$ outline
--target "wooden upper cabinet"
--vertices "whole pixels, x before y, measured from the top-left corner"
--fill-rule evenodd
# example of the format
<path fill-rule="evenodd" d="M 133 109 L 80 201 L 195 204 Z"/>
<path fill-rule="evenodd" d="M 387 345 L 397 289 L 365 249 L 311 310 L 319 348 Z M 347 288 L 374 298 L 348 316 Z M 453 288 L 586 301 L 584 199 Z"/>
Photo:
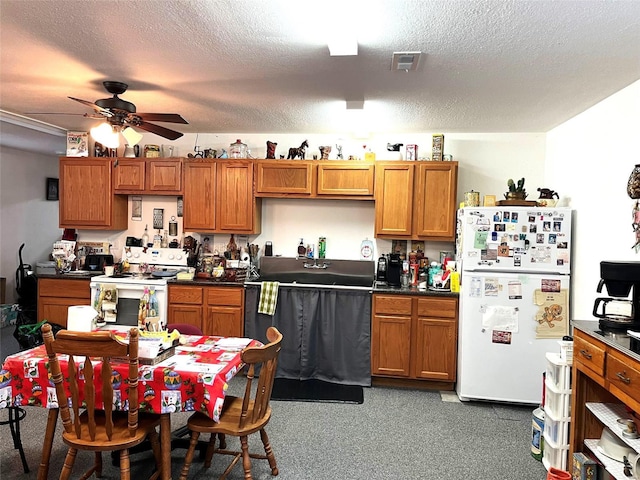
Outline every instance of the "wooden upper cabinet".
<path fill-rule="evenodd" d="M 256 162 L 256 185 L 255 192 L 256 196 L 269 197 L 278 197 L 294 195 L 299 196 L 311 196 L 313 192 L 314 170 L 311 162 L 303 161 L 288 161 L 266 160 Z"/>
<path fill-rule="evenodd" d="M 73 157 L 61 157 L 59 161 L 59 175 L 60 179 L 59 192 L 59 228 L 95 229 L 104 230 L 125 230 L 128 226 L 128 214 L 127 197 L 123 195 L 115 195 L 112 185 L 112 158 Z"/>
<path fill-rule="evenodd" d="M 374 174 L 375 168 L 373 163 L 355 162 L 329 162 L 321 161 L 317 166 L 317 196 L 357 196 L 373 198 L 374 190 Z"/>
<path fill-rule="evenodd" d="M 377 162 L 375 168 L 375 233 L 377 237 L 398 238 L 407 238 L 412 236 L 413 187 L 414 181 L 414 162 L 394 161 L 396 162 Z"/>
<path fill-rule="evenodd" d="M 413 222 L 413 231 L 414 237 L 431 240 L 453 241 L 455 236 L 457 184 L 458 162 L 417 162 L 416 169 Z"/>
<path fill-rule="evenodd" d="M 117 193 L 138 194 L 173 195 L 182 194 L 182 159 L 176 158 L 119 158 L 114 166 L 114 188 Z"/>
<path fill-rule="evenodd" d="M 215 202 L 217 224 L 215 230 L 217 232 L 242 233 L 260 233 L 261 221 L 261 211 L 257 207 L 256 199 L 253 194 L 253 162 L 240 160 L 235 161 L 225 160 L 217 163 L 217 176 Z"/>
<path fill-rule="evenodd" d="M 183 170 L 184 180 L 184 230 L 191 231 L 217 233 L 236 233 L 255 234 L 260 233 L 261 210 L 253 194 L 253 161 L 243 160 L 190 159 L 185 161 Z"/>
<path fill-rule="evenodd" d="M 184 230 L 189 231 L 206 232 L 215 229 L 216 222 L 214 201 L 216 184 L 216 161 L 207 159 L 192 159 L 184 162 L 183 174 L 184 178 L 183 219 Z"/>

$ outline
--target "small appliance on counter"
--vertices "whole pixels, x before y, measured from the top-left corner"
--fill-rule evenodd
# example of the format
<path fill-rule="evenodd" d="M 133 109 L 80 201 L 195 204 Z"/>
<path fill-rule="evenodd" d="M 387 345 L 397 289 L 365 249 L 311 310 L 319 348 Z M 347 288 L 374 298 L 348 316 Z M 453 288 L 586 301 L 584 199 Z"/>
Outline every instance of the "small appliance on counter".
<path fill-rule="evenodd" d="M 377 265 L 376 278 L 376 282 L 386 283 L 387 279 L 387 265 L 388 261 L 386 255 L 381 255 L 378 260 Z"/>
<path fill-rule="evenodd" d="M 113 255 L 109 254 L 91 254 L 86 256 L 85 261 L 84 270 L 91 271 L 103 271 L 105 265 L 114 265 L 114 259 Z"/>
<path fill-rule="evenodd" d="M 604 285 L 610 297 L 600 297 L 596 299 L 594 304 L 593 315 L 599 319 L 599 327 L 606 332 L 619 332 L 625 334 L 627 330 L 640 330 L 640 262 L 608 261 L 601 261 L 600 266 L 601 278 L 596 291 L 601 294 Z"/>
<path fill-rule="evenodd" d="M 389 254 L 389 258 L 387 266 L 386 279 L 389 286 L 401 286 L 401 276 L 403 268 L 403 262 L 400 257 L 400 254 L 395 254 L 391 253 L 393 254 Z"/>

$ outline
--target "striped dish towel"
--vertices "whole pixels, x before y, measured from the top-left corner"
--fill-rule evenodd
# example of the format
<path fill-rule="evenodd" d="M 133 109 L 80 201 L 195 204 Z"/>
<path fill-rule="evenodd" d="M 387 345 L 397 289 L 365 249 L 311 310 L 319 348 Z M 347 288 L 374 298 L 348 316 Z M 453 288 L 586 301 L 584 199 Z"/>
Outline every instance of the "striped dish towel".
<path fill-rule="evenodd" d="M 266 282 L 261 282 L 261 288 L 259 300 L 258 313 L 261 313 L 269 315 L 274 315 L 276 308 L 279 284 L 279 282 L 268 282 L 264 281 Z"/>

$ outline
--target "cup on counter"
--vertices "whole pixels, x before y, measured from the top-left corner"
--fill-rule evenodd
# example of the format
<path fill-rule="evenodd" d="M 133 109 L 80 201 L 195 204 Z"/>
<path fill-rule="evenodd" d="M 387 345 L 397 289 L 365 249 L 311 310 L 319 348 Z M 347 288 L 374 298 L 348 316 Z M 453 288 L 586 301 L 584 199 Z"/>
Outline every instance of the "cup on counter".
<path fill-rule="evenodd" d="M 105 265 L 104 268 L 104 272 L 106 276 L 113 276 L 115 267 L 112 265 Z"/>

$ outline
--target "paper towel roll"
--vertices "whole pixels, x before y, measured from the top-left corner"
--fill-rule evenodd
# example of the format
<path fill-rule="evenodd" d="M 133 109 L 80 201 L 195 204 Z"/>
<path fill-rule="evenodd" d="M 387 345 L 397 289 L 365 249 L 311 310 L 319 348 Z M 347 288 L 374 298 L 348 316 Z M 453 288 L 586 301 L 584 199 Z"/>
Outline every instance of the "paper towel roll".
<path fill-rule="evenodd" d="M 71 331 L 88 332 L 93 331 L 94 320 L 98 314 L 96 310 L 91 306 L 85 305 L 79 306 L 70 306 L 68 309 L 67 326 L 67 330 Z"/>

